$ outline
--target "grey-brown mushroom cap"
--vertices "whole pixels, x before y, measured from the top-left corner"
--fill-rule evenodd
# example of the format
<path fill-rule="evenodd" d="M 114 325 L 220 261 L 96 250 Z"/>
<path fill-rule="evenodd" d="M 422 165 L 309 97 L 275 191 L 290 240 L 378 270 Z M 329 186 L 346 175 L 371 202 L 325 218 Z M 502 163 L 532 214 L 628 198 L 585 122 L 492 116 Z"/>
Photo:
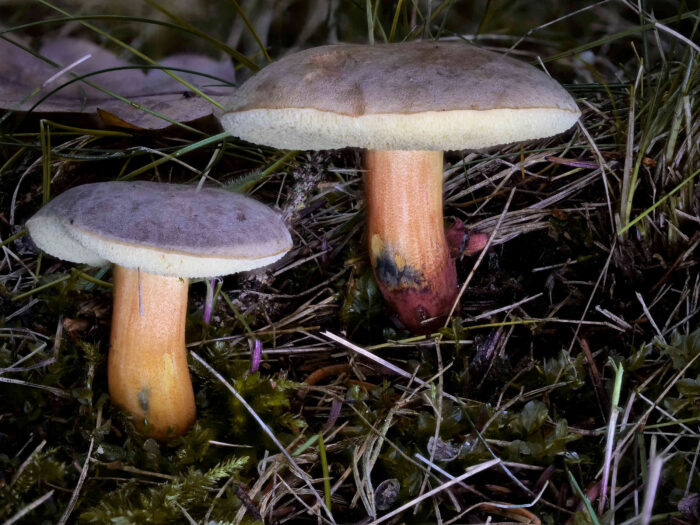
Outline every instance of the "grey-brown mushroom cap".
<path fill-rule="evenodd" d="M 136 182 L 109 182 L 83 185 L 70 189 L 49 202 L 26 223 L 35 244 L 48 253 L 68 261 L 98 265 L 113 263 L 155 274 L 184 277 L 209 277 L 249 270 L 267 265 L 282 257 L 292 246 L 291 236 L 278 213 L 253 199 L 218 188 L 205 188 L 140 181 Z"/>
<path fill-rule="evenodd" d="M 580 112 L 571 96 L 553 79 L 529 64 L 463 43 L 451 42 L 410 42 L 401 44 L 323 46 L 289 55 L 263 69 L 241 86 L 233 95 L 222 123 L 231 134 L 252 142 L 283 148 L 306 149 L 328 149 L 352 146 L 376 149 L 436 150 L 476 148 L 553 135 L 566 130 L 578 119 Z"/>

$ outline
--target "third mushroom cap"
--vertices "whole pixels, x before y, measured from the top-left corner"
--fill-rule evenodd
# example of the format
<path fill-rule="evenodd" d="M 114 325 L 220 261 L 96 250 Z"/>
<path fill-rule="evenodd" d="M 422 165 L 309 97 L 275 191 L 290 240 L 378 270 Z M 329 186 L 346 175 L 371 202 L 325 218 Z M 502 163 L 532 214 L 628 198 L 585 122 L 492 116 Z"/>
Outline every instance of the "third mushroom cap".
<path fill-rule="evenodd" d="M 370 256 L 379 288 L 402 322 L 415 333 L 433 330 L 437 321 L 449 311 L 457 295 L 456 269 L 445 239 L 442 214 L 443 151 L 484 147 L 546 137 L 565 131 L 575 123 L 581 113 L 570 95 L 555 81 L 529 64 L 463 43 L 448 42 L 413 42 L 397 44 L 324 46 L 292 54 L 263 69 L 237 90 L 222 121 L 230 134 L 252 142 L 288 149 L 329 149 L 349 147 L 366 147 L 366 189 Z"/>

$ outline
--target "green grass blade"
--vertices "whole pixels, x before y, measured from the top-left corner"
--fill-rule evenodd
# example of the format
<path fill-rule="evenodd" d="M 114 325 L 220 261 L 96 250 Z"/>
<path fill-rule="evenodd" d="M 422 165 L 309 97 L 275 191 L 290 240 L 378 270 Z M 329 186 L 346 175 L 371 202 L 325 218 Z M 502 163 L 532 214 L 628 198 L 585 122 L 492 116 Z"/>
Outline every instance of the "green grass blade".
<path fill-rule="evenodd" d="M 683 188 L 683 187 L 700 173 L 700 169 L 698 169 L 675 187 L 668 193 L 630 222 L 625 226 L 619 230 L 618 229 L 617 235 L 622 235 L 630 228 L 636 224 L 672 196 Z"/>
<path fill-rule="evenodd" d="M 566 469 L 572 486 L 575 490 L 583 502 L 586 509 L 591 520 L 594 525 L 601 525 L 589 499 L 582 490 L 570 470 Z"/>
<path fill-rule="evenodd" d="M 194 151 L 210 144 L 224 140 L 229 137 L 229 133 L 223 132 L 222 133 L 203 139 L 180 149 L 171 155 L 166 155 L 153 162 L 146 165 L 118 178 L 118 180 L 129 180 L 143 173 L 168 161 L 179 157 L 187 153 Z"/>
<path fill-rule="evenodd" d="M 266 60 L 270 63 L 271 59 L 265 47 L 245 13 L 236 0 L 231 0 L 231 2 L 234 6 L 234 8 L 243 21 L 246 26 L 252 35 L 256 42 L 260 48 Z"/>
<path fill-rule="evenodd" d="M 322 470 L 324 481 L 324 497 L 326 505 L 329 511 L 331 511 L 331 490 L 329 472 L 328 463 L 326 455 L 326 450 L 322 432 L 318 432 L 319 453 L 321 462 Z"/>
<path fill-rule="evenodd" d="M 51 166 L 51 153 L 50 130 L 45 120 L 40 121 L 40 141 L 42 153 L 42 204 L 45 205 L 49 202 L 50 198 Z"/>
<path fill-rule="evenodd" d="M 389 42 L 393 42 L 395 37 L 398 21 L 400 16 L 401 10 L 403 4 L 403 0 L 399 0 L 396 7 L 392 21 L 390 32 L 388 39 Z"/>

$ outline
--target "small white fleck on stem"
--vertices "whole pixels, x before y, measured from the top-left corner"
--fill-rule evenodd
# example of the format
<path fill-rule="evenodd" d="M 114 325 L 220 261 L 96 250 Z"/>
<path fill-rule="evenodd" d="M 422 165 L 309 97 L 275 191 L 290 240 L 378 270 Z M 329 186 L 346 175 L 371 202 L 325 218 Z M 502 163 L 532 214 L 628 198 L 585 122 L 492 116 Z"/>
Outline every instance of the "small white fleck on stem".
<path fill-rule="evenodd" d="M 138 283 L 139 311 L 139 315 L 142 316 L 144 315 L 142 299 L 142 288 L 141 281 L 140 268 L 137 269 L 138 277 Z"/>

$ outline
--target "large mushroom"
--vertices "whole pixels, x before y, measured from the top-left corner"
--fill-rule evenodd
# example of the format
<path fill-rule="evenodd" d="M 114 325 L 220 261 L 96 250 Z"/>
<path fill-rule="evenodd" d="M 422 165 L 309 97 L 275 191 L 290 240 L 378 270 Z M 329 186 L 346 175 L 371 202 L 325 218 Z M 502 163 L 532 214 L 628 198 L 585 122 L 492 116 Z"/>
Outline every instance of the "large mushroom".
<path fill-rule="evenodd" d="M 260 71 L 237 90 L 222 121 L 228 132 L 247 141 L 287 149 L 330 149 L 348 147 L 367 148 L 366 171 L 367 233 L 372 264 L 380 290 L 406 327 L 419 334 L 431 330 L 450 309 L 458 293 L 455 261 L 450 257 L 443 226 L 442 199 L 443 151 L 484 147 L 550 136 L 564 131 L 574 124 L 581 113 L 572 98 L 558 83 L 536 68 L 514 59 L 462 43 L 412 42 L 399 44 L 324 46 L 289 55 Z"/>
<path fill-rule="evenodd" d="M 185 345 L 185 324 L 189 278 L 219 276 L 253 269 L 274 263 L 292 247 L 291 238 L 279 214 L 254 200 L 225 190 L 146 182 L 105 182 L 76 187 L 58 196 L 26 222 L 30 233 L 39 248 L 56 257 L 73 262 L 101 266 L 113 263 L 114 301 L 108 368 L 109 391 L 113 402 L 133 415 L 136 426 L 151 436 L 161 440 L 183 433 L 195 419 L 195 402 L 187 365 Z"/>

